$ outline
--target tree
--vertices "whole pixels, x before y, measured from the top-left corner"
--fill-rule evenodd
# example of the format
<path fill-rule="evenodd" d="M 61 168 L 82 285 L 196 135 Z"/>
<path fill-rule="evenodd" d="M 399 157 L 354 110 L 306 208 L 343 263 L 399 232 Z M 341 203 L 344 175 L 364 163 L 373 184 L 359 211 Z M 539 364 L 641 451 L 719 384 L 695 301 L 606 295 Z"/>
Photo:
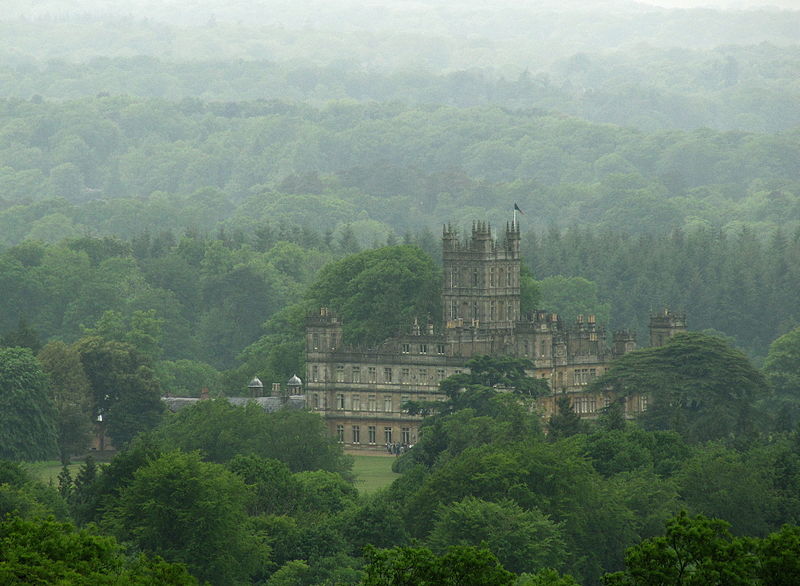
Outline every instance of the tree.
<path fill-rule="evenodd" d="M 58 452 L 56 422 L 56 412 L 50 396 L 47 378 L 30 349 L 24 348 L 0 348 L 0 458 L 14 460 L 43 460 L 53 458 Z"/>
<path fill-rule="evenodd" d="M 59 452 L 62 463 L 67 463 L 71 455 L 82 452 L 87 448 L 92 428 L 92 412 L 91 389 L 78 353 L 76 349 L 60 341 L 48 342 L 37 357 L 50 380 L 50 394 L 56 413 Z"/>
<path fill-rule="evenodd" d="M 0 541 L 4 544 L 0 551 L 0 582 L 10 584 L 28 583 L 35 584 L 128 584 L 139 585 L 160 584 L 182 586 L 197 584 L 197 580 L 188 574 L 185 567 L 179 564 L 169 564 L 158 558 L 126 556 L 122 547 L 113 538 L 94 535 L 85 530 L 76 531 L 72 525 L 49 519 L 24 520 L 18 517 L 5 517 L 0 522 Z"/>
<path fill-rule="evenodd" d="M 143 551 L 156 553 L 171 561 L 185 563 L 196 576 L 216 584 L 226 584 L 245 580 L 261 569 L 268 554 L 266 547 L 252 531 L 245 514 L 247 490 L 241 478 L 217 464 L 203 462 L 197 453 L 168 452 L 147 463 L 135 472 L 131 483 L 120 492 L 117 506 L 111 516 L 118 538 L 131 541 Z"/>
<path fill-rule="evenodd" d="M 306 299 L 318 307 L 326 306 L 343 317 L 345 338 L 350 343 L 376 344 L 397 333 L 403 328 L 410 326 L 415 318 L 424 323 L 428 319 L 435 319 L 440 315 L 438 290 L 440 286 L 438 270 L 430 257 L 418 248 L 411 246 L 395 246 L 360 252 L 325 267 L 309 291 Z"/>
<path fill-rule="evenodd" d="M 754 368 L 743 354 L 718 338 L 694 332 L 685 332 L 672 337 L 665 345 L 631 352 L 619 358 L 606 373 L 595 381 L 593 388 L 597 390 L 610 389 L 622 396 L 636 393 L 650 395 L 652 399 L 641 419 L 644 425 L 651 429 L 674 429 L 693 441 L 701 441 L 732 436 L 749 437 L 754 433 L 755 418 L 754 403 L 766 394 L 766 382 L 762 374 Z"/>
<path fill-rule="evenodd" d="M 31 328 L 25 319 L 20 318 L 16 330 L 6 333 L 0 340 L 0 346 L 13 347 L 23 347 L 31 349 L 35 353 L 39 351 L 41 347 L 41 343 L 35 330 Z"/>
<path fill-rule="evenodd" d="M 756 558 L 751 553 L 747 541 L 732 536 L 728 530 L 728 524 L 722 521 L 701 516 L 691 517 L 684 511 L 666 523 L 666 535 L 648 539 L 626 551 L 625 559 L 626 571 L 603 576 L 603 584 L 610 586 L 631 586 L 641 584 L 673 584 L 735 586 L 753 584 Z"/>
<path fill-rule="evenodd" d="M 536 571 L 545 568 L 558 568 L 562 566 L 567 556 L 563 535 L 563 528 L 549 519 L 537 509 L 525 510 L 512 501 L 488 502 L 472 497 L 466 497 L 460 501 L 439 508 L 433 529 L 427 541 L 434 552 L 442 552 L 450 545 L 464 545 L 481 546 L 492 552 L 506 569 L 516 573 Z"/>
<path fill-rule="evenodd" d="M 759 577 L 765 586 L 791 586 L 796 583 L 800 572 L 800 528 L 796 525 L 784 525 L 780 530 L 757 542 L 757 550 L 760 562 L 757 571 Z"/>
<path fill-rule="evenodd" d="M 129 344 L 107 340 L 97 337 L 86 337 L 77 342 L 75 348 L 78 353 L 91 386 L 94 412 L 100 415 L 115 446 L 121 448 L 131 441 L 136 434 L 156 426 L 164 413 L 164 407 L 160 399 L 160 388 L 148 361 Z"/>
<path fill-rule="evenodd" d="M 363 586 L 492 586 L 509 585 L 513 583 L 514 575 L 503 568 L 497 559 L 487 550 L 469 546 L 455 546 L 448 549 L 444 556 L 438 557 L 427 548 L 415 547 L 399 547 L 384 550 L 368 547 L 365 553 L 367 562 Z"/>
<path fill-rule="evenodd" d="M 556 413 L 550 416 L 548 423 L 548 438 L 552 440 L 559 440 L 580 433 L 584 430 L 584 425 L 580 417 L 573 409 L 571 399 L 565 394 L 556 399 Z"/>
<path fill-rule="evenodd" d="M 351 459 L 343 453 L 341 446 L 329 437 L 323 419 L 310 412 L 289 409 L 268 413 L 256 403 L 250 402 L 244 406 L 235 406 L 223 398 L 199 402 L 185 408 L 165 422 L 157 434 L 164 444 L 187 451 L 199 450 L 207 460 L 220 463 L 228 462 L 238 455 L 255 455 L 265 458 L 272 458 L 285 462 L 293 472 L 308 470 L 324 470 L 347 473 L 352 465 Z"/>
<path fill-rule="evenodd" d="M 778 419 L 779 426 L 785 431 L 792 430 L 800 419 L 800 326 L 778 338 L 771 344 L 763 368 L 764 372 L 775 393 L 775 402 L 770 406 Z"/>

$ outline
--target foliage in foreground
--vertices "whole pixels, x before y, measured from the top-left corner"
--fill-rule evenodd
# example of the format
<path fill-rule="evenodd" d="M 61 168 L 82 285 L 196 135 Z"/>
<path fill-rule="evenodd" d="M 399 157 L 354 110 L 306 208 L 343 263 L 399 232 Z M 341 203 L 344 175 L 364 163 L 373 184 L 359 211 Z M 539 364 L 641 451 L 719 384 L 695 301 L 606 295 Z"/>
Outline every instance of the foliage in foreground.
<path fill-rule="evenodd" d="M 128 557 L 114 538 L 95 535 L 85 530 L 76 530 L 71 524 L 58 522 L 52 519 L 25 520 L 14 516 L 7 516 L 0 523 L 0 582 L 7 584 L 100 584 L 164 585 L 187 586 L 199 583 L 187 571 L 184 565 L 168 563 L 157 557 L 153 558 L 143 555 Z"/>

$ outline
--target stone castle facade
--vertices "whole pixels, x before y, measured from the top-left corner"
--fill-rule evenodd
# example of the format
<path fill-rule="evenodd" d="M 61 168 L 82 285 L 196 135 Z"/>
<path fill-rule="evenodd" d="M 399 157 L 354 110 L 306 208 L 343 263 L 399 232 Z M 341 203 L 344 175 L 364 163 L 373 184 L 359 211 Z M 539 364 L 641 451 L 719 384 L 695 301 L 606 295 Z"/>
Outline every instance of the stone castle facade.
<path fill-rule="evenodd" d="M 343 343 L 341 319 L 325 308 L 306 319 L 306 379 L 305 392 L 307 407 L 323 414 L 331 434 L 350 448 L 381 449 L 387 444 L 414 444 L 419 436 L 421 416 L 408 414 L 402 406 L 409 401 L 443 401 L 447 398 L 439 390 L 439 382 L 449 376 L 467 370 L 465 363 L 476 355 L 512 356 L 530 359 L 534 366 L 529 375 L 547 380 L 552 393 L 537 400 L 542 416 L 553 414 L 556 398 L 565 392 L 570 397 L 575 411 L 584 417 L 593 417 L 614 398 L 606 393 L 591 393 L 586 390 L 590 382 L 607 370 L 612 359 L 636 348 L 636 337 L 628 331 L 615 331 L 609 344 L 605 330 L 592 315 L 578 317 L 575 323 L 567 324 L 556 314 L 541 310 L 522 316 L 520 309 L 520 241 L 519 224 L 511 222 L 500 240 L 493 238 L 489 224 L 475 223 L 469 236 L 463 240 L 450 225 L 443 229 L 443 284 L 442 288 L 443 328 L 415 323 L 409 333 L 390 338 L 375 348 L 366 350 L 349 347 Z M 659 345 L 675 333 L 685 330 L 685 317 L 666 310 L 651 318 L 650 345 Z M 631 415 L 646 409 L 646 396 L 628 398 L 625 411 Z"/>

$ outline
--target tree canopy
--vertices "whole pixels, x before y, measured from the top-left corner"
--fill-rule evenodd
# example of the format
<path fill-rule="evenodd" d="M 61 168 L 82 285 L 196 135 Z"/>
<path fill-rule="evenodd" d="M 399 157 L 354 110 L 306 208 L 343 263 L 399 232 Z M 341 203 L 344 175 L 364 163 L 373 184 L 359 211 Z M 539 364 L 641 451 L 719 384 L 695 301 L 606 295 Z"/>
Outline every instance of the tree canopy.
<path fill-rule="evenodd" d="M 673 429 L 695 441 L 699 441 L 732 436 L 748 436 L 754 433 L 756 420 L 755 403 L 768 393 L 766 381 L 761 373 L 753 367 L 745 355 L 730 346 L 722 339 L 695 332 L 685 332 L 672 337 L 665 345 L 631 352 L 619 358 L 606 373 L 595 381 L 594 388 L 599 390 L 609 388 L 624 396 L 635 393 L 644 394 L 652 398 L 642 419 L 645 426 L 652 429 Z"/>
<path fill-rule="evenodd" d="M 24 348 L 0 348 L 0 435 L 0 458 L 14 460 L 42 460 L 51 458 L 58 453 L 57 441 L 56 412 L 50 392 L 48 379 L 30 349 Z"/>

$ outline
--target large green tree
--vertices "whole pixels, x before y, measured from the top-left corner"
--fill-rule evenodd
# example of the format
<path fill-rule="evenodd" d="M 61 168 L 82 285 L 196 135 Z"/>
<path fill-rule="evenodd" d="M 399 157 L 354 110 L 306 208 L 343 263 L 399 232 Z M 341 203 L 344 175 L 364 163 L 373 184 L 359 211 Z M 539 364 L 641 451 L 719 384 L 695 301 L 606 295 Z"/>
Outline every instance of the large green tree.
<path fill-rule="evenodd" d="M 763 368 L 765 374 L 775 393 L 774 401 L 770 406 L 777 420 L 778 425 L 785 430 L 792 429 L 800 419 L 800 326 L 778 338 L 771 344 Z"/>
<path fill-rule="evenodd" d="M 262 568 L 268 556 L 268 550 L 261 539 L 254 533 L 245 513 L 247 491 L 242 479 L 219 464 L 203 462 L 197 453 L 188 454 L 175 451 L 164 454 L 136 470 L 130 483 L 120 492 L 117 506 L 112 515 L 115 531 L 121 539 L 132 542 L 142 550 L 164 556 L 169 561 L 185 563 L 196 576 L 216 584 L 231 584 L 245 581 Z"/>
<path fill-rule="evenodd" d="M 370 344 L 379 343 L 404 328 L 410 326 L 415 318 L 424 326 L 428 320 L 438 320 L 440 315 L 439 300 L 440 279 L 438 269 L 431 258 L 420 249 L 412 246 L 391 246 L 372 250 L 363 251 L 326 266 L 310 289 L 307 303 L 327 307 L 340 314 L 344 321 L 344 331 L 346 340 L 353 343 Z"/>
<path fill-rule="evenodd" d="M 732 436 L 751 436 L 755 430 L 756 419 L 755 402 L 767 394 L 767 384 L 762 374 L 752 366 L 746 356 L 717 337 L 694 332 L 686 332 L 673 337 L 663 346 L 648 348 L 629 353 L 619 358 L 605 374 L 597 379 L 594 385 L 595 389 L 612 389 L 621 395 L 644 394 L 652 397 L 642 418 L 645 426 L 651 429 L 674 429 L 693 441 L 699 441 Z"/>
<path fill-rule="evenodd" d="M 313 413 L 297 410 L 281 410 L 270 414 L 254 402 L 241 406 L 232 405 L 226 399 L 205 400 L 183 409 L 173 417 L 169 418 L 156 433 L 167 445 L 188 451 L 199 450 L 207 460 L 222 463 L 232 460 L 236 455 L 253 455 L 281 460 L 294 472 L 319 469 L 337 472 L 347 472 L 352 465 L 351 459 L 343 453 L 341 447 L 328 437 L 323 420 Z"/>
<path fill-rule="evenodd" d="M 144 586 L 158 584 L 181 586 L 190 586 L 198 583 L 182 565 L 167 563 L 160 559 L 145 556 L 129 557 L 122 546 L 113 538 L 94 535 L 85 530 L 77 530 L 68 523 L 61 523 L 52 519 L 24 520 L 18 517 L 6 517 L 0 521 L 0 582 L 10 584 L 125 584 Z"/>
<path fill-rule="evenodd" d="M 383 550 L 368 548 L 366 552 L 367 563 L 363 586 L 454 586 L 458 585 L 479 586 L 494 586 L 509 585 L 513 583 L 514 575 L 503 568 L 498 559 L 487 550 L 469 546 L 453 546 L 441 558 L 432 553 L 429 549 L 420 547 L 399 547 Z"/>
<path fill-rule="evenodd" d="M 537 509 L 525 510 L 512 501 L 488 502 L 472 497 L 466 497 L 460 501 L 440 507 L 428 542 L 434 551 L 443 552 L 450 545 L 469 545 L 486 547 L 498 558 L 505 568 L 516 573 L 537 571 L 546 568 L 560 568 L 567 557 L 562 528 Z"/>
<path fill-rule="evenodd" d="M 148 360 L 131 346 L 125 343 L 105 340 L 99 337 L 94 336 L 80 339 L 75 346 L 91 386 L 94 411 L 102 420 L 116 448 L 124 447 L 138 433 L 156 427 L 164 412 L 164 407 L 160 399 L 160 388 Z"/>
<path fill-rule="evenodd" d="M 648 539 L 628 550 L 625 556 L 626 571 L 604 576 L 603 583 L 608 586 L 631 586 L 643 584 L 679 584 L 693 585 L 744 586 L 754 584 L 757 560 L 751 553 L 748 542 L 730 535 L 726 522 L 701 516 L 692 517 L 682 512 L 666 524 L 665 535 Z"/>
<path fill-rule="evenodd" d="M 14 460 L 42 460 L 52 458 L 58 453 L 57 440 L 56 413 L 49 391 L 49 382 L 39 363 L 29 348 L 0 348 L 0 458 Z"/>
<path fill-rule="evenodd" d="M 63 464 L 67 463 L 71 455 L 81 453 L 88 447 L 92 426 L 92 410 L 91 389 L 78 353 L 75 348 L 60 341 L 51 341 L 37 355 L 43 369 L 50 377 L 50 392 L 56 412 L 59 452 Z"/>

